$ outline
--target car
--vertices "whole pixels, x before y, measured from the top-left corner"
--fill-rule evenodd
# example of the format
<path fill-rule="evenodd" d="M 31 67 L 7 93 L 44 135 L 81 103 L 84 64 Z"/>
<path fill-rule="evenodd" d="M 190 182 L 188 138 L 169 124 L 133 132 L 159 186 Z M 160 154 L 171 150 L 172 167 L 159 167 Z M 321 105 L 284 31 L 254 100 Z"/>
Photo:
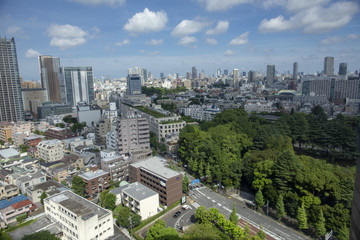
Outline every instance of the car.
<path fill-rule="evenodd" d="M 182 212 L 178 211 L 172 216 L 175 218 L 177 218 L 181 213 Z"/>
<path fill-rule="evenodd" d="M 185 210 L 186 210 L 191 207 L 188 205 L 183 205 L 182 209 Z"/>

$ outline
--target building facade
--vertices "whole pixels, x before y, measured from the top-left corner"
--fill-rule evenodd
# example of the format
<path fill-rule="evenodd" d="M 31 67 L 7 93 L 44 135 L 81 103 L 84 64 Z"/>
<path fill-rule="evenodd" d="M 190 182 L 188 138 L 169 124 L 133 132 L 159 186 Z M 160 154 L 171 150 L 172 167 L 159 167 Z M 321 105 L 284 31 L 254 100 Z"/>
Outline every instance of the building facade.
<path fill-rule="evenodd" d="M 60 140 L 46 140 L 48 141 L 44 141 L 40 142 L 37 146 L 38 152 L 39 159 L 40 158 L 46 161 L 51 162 L 55 161 L 60 160 L 63 158 L 64 154 L 64 147 L 61 142 Z"/>
<path fill-rule="evenodd" d="M 108 156 L 101 159 L 101 169 L 109 173 L 110 173 L 110 178 L 115 182 L 127 181 L 128 177 L 128 169 L 130 161 L 129 157 L 125 157 L 116 155 L 114 156 Z"/>
<path fill-rule="evenodd" d="M 298 74 L 298 62 L 294 62 L 293 67 L 293 79 L 295 79 L 296 81 Z"/>
<path fill-rule="evenodd" d="M 95 239 L 104 240 L 114 235 L 114 226 L 112 212 L 109 210 L 102 208 L 70 191 L 63 191 L 44 200 L 44 204 L 45 214 L 54 222 L 60 225 L 64 235 L 64 239 L 72 239 L 84 240 Z"/>
<path fill-rule="evenodd" d="M 38 115 L 38 119 L 43 119 L 49 116 L 67 114 L 71 114 L 72 112 L 72 106 L 67 104 L 58 104 L 54 102 L 47 102 L 37 108 Z"/>
<path fill-rule="evenodd" d="M 19 71 L 17 58 L 16 47 L 14 38 L 9 40 L 5 38 L 0 38 L 0 121 L 17 121 L 24 120 L 25 116 L 24 113 L 23 102 L 21 92 L 21 87 Z"/>
<path fill-rule="evenodd" d="M 329 56 L 324 58 L 324 74 L 327 75 L 334 75 L 334 57 L 329 57 Z"/>
<path fill-rule="evenodd" d="M 87 198 L 93 198 L 95 197 L 102 192 L 110 187 L 110 180 L 111 180 L 109 172 L 104 171 L 100 169 L 93 172 L 87 172 L 77 175 L 82 178 L 86 184 L 85 187 L 85 194 Z"/>
<path fill-rule="evenodd" d="M 268 86 L 269 84 L 269 86 L 273 84 L 274 83 L 275 75 L 275 65 L 267 65 L 267 69 L 266 80 Z"/>
<path fill-rule="evenodd" d="M 65 90 L 66 103 L 70 105 L 75 107 L 78 102 L 85 102 L 90 105 L 95 98 L 94 91 L 93 73 L 92 67 L 63 67 L 60 71 L 64 78 Z"/>
<path fill-rule="evenodd" d="M 60 70 L 60 58 L 56 57 L 48 56 L 39 56 L 38 59 L 39 60 L 40 76 L 42 87 L 46 89 L 47 94 L 48 98 L 48 101 L 54 102 L 61 103 L 61 98 L 60 83 L 61 79 Z"/>
<path fill-rule="evenodd" d="M 31 112 L 33 115 L 37 116 L 37 108 L 40 106 L 45 102 L 47 102 L 48 96 L 47 98 L 47 93 L 45 88 L 28 88 L 24 89 L 25 88 L 21 89 L 23 102 L 24 104 L 24 111 L 29 112 Z"/>
<path fill-rule="evenodd" d="M 347 63 L 340 63 L 339 66 L 339 75 L 347 75 Z"/>
<path fill-rule="evenodd" d="M 129 74 L 127 77 L 127 91 L 128 95 L 138 95 L 142 94 L 141 85 L 141 78 L 140 74 Z"/>
<path fill-rule="evenodd" d="M 161 204 L 169 206 L 173 204 L 177 201 L 181 199 L 182 195 L 182 177 L 181 173 L 179 173 L 165 166 L 164 163 L 167 160 L 157 156 L 153 156 L 145 160 L 135 163 L 129 165 L 129 179 L 130 183 L 139 182 L 144 185 L 153 190 L 159 194 L 159 199 Z"/>

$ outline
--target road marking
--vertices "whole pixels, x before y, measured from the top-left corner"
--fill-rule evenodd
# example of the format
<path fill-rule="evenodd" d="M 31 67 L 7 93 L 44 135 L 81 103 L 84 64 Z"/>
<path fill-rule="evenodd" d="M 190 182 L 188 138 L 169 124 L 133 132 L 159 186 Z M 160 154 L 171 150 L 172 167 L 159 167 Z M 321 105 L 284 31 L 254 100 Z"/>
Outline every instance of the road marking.
<path fill-rule="evenodd" d="M 206 198 L 210 200 L 210 197 L 208 197 Z"/>

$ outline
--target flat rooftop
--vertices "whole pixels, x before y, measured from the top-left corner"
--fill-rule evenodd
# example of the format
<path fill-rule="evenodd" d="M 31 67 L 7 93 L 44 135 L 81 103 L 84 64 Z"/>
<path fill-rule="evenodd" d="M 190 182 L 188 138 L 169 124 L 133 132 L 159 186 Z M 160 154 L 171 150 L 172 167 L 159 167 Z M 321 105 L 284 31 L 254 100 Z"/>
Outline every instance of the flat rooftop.
<path fill-rule="evenodd" d="M 62 206 L 66 209 L 72 212 L 77 216 L 80 217 L 85 220 L 97 214 L 100 219 L 106 215 L 111 214 L 111 211 L 105 209 L 85 199 L 70 191 L 65 191 L 56 195 L 49 197 L 49 201 L 52 201 L 57 203 Z"/>
<path fill-rule="evenodd" d="M 158 193 L 138 182 L 136 182 L 131 184 L 130 184 L 123 187 L 122 191 L 136 200 L 139 201 L 143 200 L 155 195 L 158 195 Z"/>
<path fill-rule="evenodd" d="M 167 161 L 166 159 L 158 156 L 154 156 L 139 162 L 131 164 L 130 165 L 137 168 L 141 168 L 147 171 L 151 172 L 155 175 L 157 175 L 164 179 L 167 179 L 180 175 L 180 173 L 173 170 L 165 166 L 165 164 Z"/>
<path fill-rule="evenodd" d="M 81 177 L 86 180 L 90 180 L 96 178 L 97 178 L 106 174 L 108 174 L 108 172 L 104 171 L 100 169 L 98 170 L 97 170 L 93 172 L 86 172 L 78 175 Z"/>

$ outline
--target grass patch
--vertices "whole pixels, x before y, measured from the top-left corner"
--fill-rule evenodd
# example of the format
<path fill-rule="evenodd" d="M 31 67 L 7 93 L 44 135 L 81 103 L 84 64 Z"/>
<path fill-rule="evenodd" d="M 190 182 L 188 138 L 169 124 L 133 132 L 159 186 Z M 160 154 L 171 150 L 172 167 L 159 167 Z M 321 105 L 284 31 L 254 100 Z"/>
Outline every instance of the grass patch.
<path fill-rule="evenodd" d="M 180 123 L 184 121 L 182 120 L 177 120 L 175 121 L 161 121 L 160 124 L 169 124 Z"/>
<path fill-rule="evenodd" d="M 134 232 L 136 232 L 151 222 L 155 220 L 166 213 L 167 212 L 174 208 L 178 205 L 180 204 L 180 200 L 178 201 L 163 211 L 157 214 L 152 217 L 145 220 L 141 222 L 140 226 L 139 224 L 135 229 L 134 227 Z"/>
<path fill-rule="evenodd" d="M 135 108 L 154 117 L 156 118 L 167 117 L 169 117 L 165 115 L 156 111 L 151 110 L 147 108 L 139 106 L 137 106 L 132 108 Z"/>
<path fill-rule="evenodd" d="M 14 231 L 18 229 L 26 226 L 31 224 L 37 220 L 38 219 L 35 219 L 28 221 L 17 225 L 17 226 L 10 227 L 5 230 L 5 232 L 8 232 L 6 233 Z"/>

